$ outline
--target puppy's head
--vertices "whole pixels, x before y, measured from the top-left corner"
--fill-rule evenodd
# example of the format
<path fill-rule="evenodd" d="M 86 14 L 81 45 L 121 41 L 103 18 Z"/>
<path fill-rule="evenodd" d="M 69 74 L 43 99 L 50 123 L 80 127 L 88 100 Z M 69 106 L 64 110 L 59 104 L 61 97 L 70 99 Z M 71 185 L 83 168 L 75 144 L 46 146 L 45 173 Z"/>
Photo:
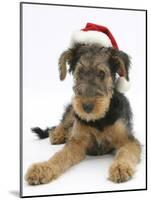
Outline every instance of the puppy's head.
<path fill-rule="evenodd" d="M 69 72 L 73 73 L 74 83 L 73 88 L 75 95 L 72 101 L 73 107 L 75 112 L 83 119 L 88 121 L 97 119 L 104 116 L 109 107 L 110 102 L 116 83 L 116 77 L 119 75 L 124 77 L 129 81 L 129 75 L 128 77 L 129 70 L 129 66 L 130 62 L 127 54 L 123 52 L 113 48 L 107 48 L 97 44 L 86 45 L 78 44 L 71 49 L 66 50 L 68 51 L 63 52 L 59 59 L 59 63 L 60 79 L 63 80 L 65 79 L 67 71 L 67 63 L 69 67 Z"/>

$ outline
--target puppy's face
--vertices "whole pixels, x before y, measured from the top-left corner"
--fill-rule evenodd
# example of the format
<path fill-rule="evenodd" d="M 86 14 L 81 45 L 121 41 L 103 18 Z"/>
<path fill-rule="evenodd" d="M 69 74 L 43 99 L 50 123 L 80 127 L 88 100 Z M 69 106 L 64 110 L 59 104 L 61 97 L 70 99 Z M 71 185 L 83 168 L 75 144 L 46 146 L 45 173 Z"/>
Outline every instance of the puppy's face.
<path fill-rule="evenodd" d="M 72 72 L 74 80 L 74 84 L 73 88 L 75 95 L 72 100 L 74 110 L 79 117 L 83 119 L 88 121 L 97 119 L 104 116 L 107 111 L 108 110 L 114 87 L 116 74 L 122 61 L 119 61 L 113 53 L 114 50 L 110 48 L 104 48 L 99 45 L 80 45 L 69 51 L 66 51 L 66 54 L 62 55 L 60 59 L 61 74 L 60 78 L 65 77 L 66 69 L 64 61 L 66 56 L 66 58 L 70 67 L 68 70 Z M 125 68 L 121 67 L 120 70 L 125 70 Z M 64 71 L 63 68 L 61 68 L 64 67 Z"/>
<path fill-rule="evenodd" d="M 81 56 L 78 61 L 75 67 L 75 69 L 73 73 L 74 79 L 74 84 L 73 88 L 75 95 L 72 101 L 75 112 L 83 119 L 88 120 L 86 121 L 93 120 L 94 120 L 101 117 L 105 114 L 105 112 L 109 105 L 110 99 L 112 95 L 113 86 L 113 82 L 110 69 L 109 70 L 108 64 L 109 66 L 108 59 L 108 55 L 100 49 L 97 53 L 91 50 L 93 49 L 89 49 L 89 51 Z"/>

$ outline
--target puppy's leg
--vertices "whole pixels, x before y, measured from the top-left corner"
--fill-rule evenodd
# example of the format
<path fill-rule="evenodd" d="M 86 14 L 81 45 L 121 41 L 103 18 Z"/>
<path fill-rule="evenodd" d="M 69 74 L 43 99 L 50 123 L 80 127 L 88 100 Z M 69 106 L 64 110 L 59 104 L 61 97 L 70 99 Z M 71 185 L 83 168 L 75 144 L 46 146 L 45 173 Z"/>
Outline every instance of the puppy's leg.
<path fill-rule="evenodd" d="M 73 139 L 68 143 L 67 143 L 63 149 L 57 153 L 49 160 L 45 162 L 34 164 L 28 169 L 27 173 L 25 178 L 30 185 L 34 185 L 47 183 L 54 179 L 60 175 L 66 170 L 73 165 L 79 162 L 84 159 L 86 152 L 86 144 L 83 144 L 83 142 L 81 140 Z"/>
<path fill-rule="evenodd" d="M 78 163 L 85 158 L 86 152 L 86 150 L 89 144 L 89 136 L 87 132 L 86 136 L 82 135 L 81 132 L 77 135 L 73 135 L 70 139 L 65 145 L 63 149 L 57 153 L 49 160 L 45 162 L 34 164 L 29 168 L 25 177 L 28 183 L 32 185 L 42 184 L 47 183 L 54 179 L 60 175 L 70 167 Z"/>
<path fill-rule="evenodd" d="M 132 136 L 128 136 L 126 133 L 126 129 L 121 123 L 120 128 L 121 129 L 115 130 L 118 132 L 114 133 L 113 142 L 117 149 L 116 155 L 114 160 L 110 168 L 109 173 L 109 179 L 117 183 L 128 181 L 133 175 L 135 171 L 137 163 L 139 162 L 141 153 L 141 146 L 139 142 Z"/>
<path fill-rule="evenodd" d="M 130 179 L 133 175 L 135 171 L 136 166 L 138 162 L 140 159 L 140 154 L 141 150 L 140 145 L 136 140 L 132 142 L 131 141 L 127 143 L 118 150 L 115 158 L 110 168 L 109 175 L 110 173 L 109 179 L 113 181 L 114 182 L 121 183 L 119 182 L 124 182 Z"/>
<path fill-rule="evenodd" d="M 49 135 L 50 143 L 53 144 L 64 144 L 68 139 L 70 135 L 70 128 L 65 128 L 61 122 L 60 124 L 53 129 L 49 131 Z"/>
<path fill-rule="evenodd" d="M 60 124 L 52 130 L 49 131 L 49 136 L 51 144 L 62 144 L 66 142 L 71 134 L 70 134 L 72 129 L 74 118 L 73 113 L 73 109 L 71 105 L 69 105 L 66 109 Z"/>

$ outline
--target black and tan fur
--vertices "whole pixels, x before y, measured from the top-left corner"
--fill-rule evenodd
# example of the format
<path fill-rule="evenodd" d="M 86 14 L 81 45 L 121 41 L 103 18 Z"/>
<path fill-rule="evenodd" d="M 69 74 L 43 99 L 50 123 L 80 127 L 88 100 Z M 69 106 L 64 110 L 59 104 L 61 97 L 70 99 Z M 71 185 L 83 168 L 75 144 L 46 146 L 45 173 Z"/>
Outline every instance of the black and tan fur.
<path fill-rule="evenodd" d="M 130 63 L 129 56 L 125 53 L 116 49 L 102 47 L 101 45 L 95 44 L 91 45 L 77 44 L 74 47 L 63 52 L 59 60 L 60 79 L 64 81 L 67 71 L 67 62 L 69 66 L 69 72 L 73 73 L 74 83 L 73 89 L 75 94 L 70 105 L 66 109 L 60 124 L 52 129 L 48 129 L 44 131 L 38 128 L 32 130 L 39 135 L 40 138 L 45 138 L 49 136 L 52 144 L 59 144 L 66 143 L 62 150 L 58 152 L 51 158 L 45 162 L 33 164 L 28 170 L 26 176 L 27 182 L 32 185 L 47 183 L 59 176 L 70 167 L 78 163 L 85 158 L 86 154 L 93 155 L 100 155 L 116 151 L 115 158 L 109 170 L 109 179 L 112 181 L 117 183 L 129 180 L 135 172 L 136 166 L 140 159 L 141 149 L 139 141 L 133 136 L 132 121 L 132 115 L 129 103 L 126 97 L 121 93 L 116 90 L 116 78 L 117 74 L 123 74 L 128 81 L 129 77 L 129 69 Z"/>

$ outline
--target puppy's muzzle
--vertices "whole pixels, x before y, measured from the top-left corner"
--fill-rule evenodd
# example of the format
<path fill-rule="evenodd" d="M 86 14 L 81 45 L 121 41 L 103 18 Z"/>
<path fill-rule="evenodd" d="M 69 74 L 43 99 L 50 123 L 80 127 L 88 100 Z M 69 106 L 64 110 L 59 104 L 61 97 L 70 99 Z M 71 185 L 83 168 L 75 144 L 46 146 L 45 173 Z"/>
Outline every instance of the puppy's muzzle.
<path fill-rule="evenodd" d="M 86 104 L 82 104 L 83 110 L 87 113 L 89 113 L 93 110 L 94 106 L 93 104 L 89 103 L 84 103 Z"/>

